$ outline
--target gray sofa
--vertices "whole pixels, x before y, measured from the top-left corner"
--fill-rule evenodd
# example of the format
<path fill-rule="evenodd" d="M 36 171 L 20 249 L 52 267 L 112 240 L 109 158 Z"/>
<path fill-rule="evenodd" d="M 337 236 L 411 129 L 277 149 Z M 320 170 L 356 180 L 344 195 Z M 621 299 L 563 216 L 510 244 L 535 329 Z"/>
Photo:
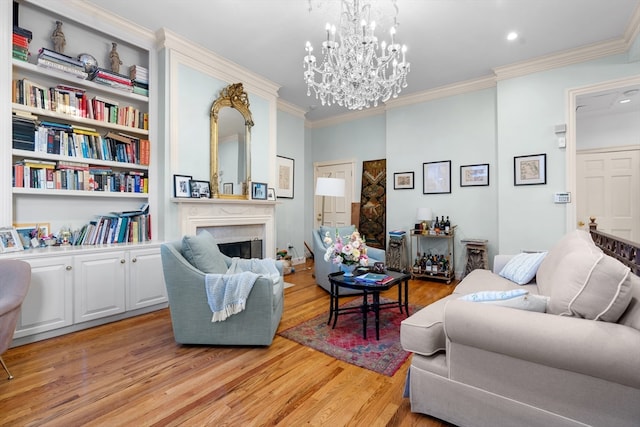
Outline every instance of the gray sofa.
<path fill-rule="evenodd" d="M 538 268 L 534 282 L 521 286 L 497 274 L 508 261 L 509 257 L 497 256 L 493 271 L 475 269 L 456 287 L 453 294 L 422 309 L 403 321 L 401 327 L 401 342 L 404 349 L 413 353 L 407 380 L 407 389 L 412 411 L 427 414 L 461 426 L 640 426 L 640 278 L 618 261 L 602 253 L 585 231 L 574 231 L 563 237 L 547 254 Z M 546 296 L 545 313 L 505 307 L 491 303 L 460 300 L 461 296 L 489 290 L 507 291 L 526 288 L 532 296 Z"/>
<path fill-rule="evenodd" d="M 212 322 L 212 312 L 207 300 L 205 285 L 205 274 L 210 273 L 224 274 L 231 262 L 230 258 L 220 252 L 210 232 L 202 231 L 196 236 L 186 236 L 181 240 L 163 243 L 161 247 L 161 256 L 175 341 L 182 344 L 246 345 L 266 346 L 271 344 L 282 316 L 284 300 L 282 279 L 277 285 L 264 276 L 257 279 L 246 301 L 246 308 L 239 313 L 235 314 L 220 322 Z M 282 276 L 282 263 L 276 260 L 276 267 Z"/>
<path fill-rule="evenodd" d="M 354 225 L 339 227 L 321 226 L 320 228 L 313 230 L 314 271 L 316 283 L 329 293 L 332 289 L 328 278 L 329 274 L 339 271 L 339 266 L 324 260 L 324 255 L 328 246 L 323 240 L 327 231 L 333 239 L 337 231 L 340 236 L 350 235 L 356 229 Z M 373 265 L 374 262 L 385 262 L 385 251 L 381 249 L 371 247 L 367 247 L 367 255 L 369 258 L 369 265 Z M 342 289 L 340 293 L 342 295 L 360 294 L 362 292 L 355 290 Z"/>

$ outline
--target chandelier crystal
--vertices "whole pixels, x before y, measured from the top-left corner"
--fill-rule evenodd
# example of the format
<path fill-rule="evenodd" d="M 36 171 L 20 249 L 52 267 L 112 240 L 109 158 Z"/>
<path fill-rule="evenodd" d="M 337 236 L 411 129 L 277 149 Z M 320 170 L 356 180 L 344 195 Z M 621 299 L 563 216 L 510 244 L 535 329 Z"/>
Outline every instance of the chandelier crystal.
<path fill-rule="evenodd" d="M 396 43 L 395 36 L 397 23 L 395 17 L 390 30 L 390 45 L 383 41 L 379 44 L 375 32 L 376 23 L 371 18 L 371 0 L 341 0 L 341 11 L 339 27 L 337 31 L 335 25 L 326 24 L 326 39 L 322 43 L 322 63 L 317 64 L 311 43 L 306 43 L 304 62 L 305 66 L 304 79 L 308 86 L 307 95 L 311 96 L 312 89 L 322 105 L 338 104 L 353 110 L 378 106 L 380 99 L 383 103 L 392 97 L 396 98 L 403 88 L 407 86 L 406 78 L 411 66 L 406 60 L 406 46 Z M 393 0 L 396 16 L 398 8 Z"/>

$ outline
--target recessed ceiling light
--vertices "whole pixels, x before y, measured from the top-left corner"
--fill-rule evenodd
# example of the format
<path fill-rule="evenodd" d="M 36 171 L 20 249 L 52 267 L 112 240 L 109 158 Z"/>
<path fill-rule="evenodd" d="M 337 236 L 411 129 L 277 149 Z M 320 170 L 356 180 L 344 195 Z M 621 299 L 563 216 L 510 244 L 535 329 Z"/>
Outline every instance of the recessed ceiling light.
<path fill-rule="evenodd" d="M 618 102 L 621 104 L 623 104 L 631 102 L 631 100 L 627 98 L 628 99 L 623 99 Z"/>
<path fill-rule="evenodd" d="M 518 33 L 514 31 L 513 31 L 509 33 L 508 32 L 507 39 L 509 41 L 513 41 L 517 39 L 518 37 Z"/>

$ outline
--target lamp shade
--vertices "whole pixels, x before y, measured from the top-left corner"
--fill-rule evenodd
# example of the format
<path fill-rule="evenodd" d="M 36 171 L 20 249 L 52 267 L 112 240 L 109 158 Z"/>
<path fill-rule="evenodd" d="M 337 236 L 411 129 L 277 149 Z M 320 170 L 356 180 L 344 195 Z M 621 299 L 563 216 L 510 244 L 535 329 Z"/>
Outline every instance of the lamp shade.
<path fill-rule="evenodd" d="M 417 220 L 420 221 L 431 221 L 432 219 L 432 213 L 431 208 L 418 208 L 417 211 Z"/>
<path fill-rule="evenodd" d="M 318 177 L 316 184 L 315 195 L 322 196 L 327 196 L 344 197 L 345 193 L 345 180 L 340 178 Z"/>

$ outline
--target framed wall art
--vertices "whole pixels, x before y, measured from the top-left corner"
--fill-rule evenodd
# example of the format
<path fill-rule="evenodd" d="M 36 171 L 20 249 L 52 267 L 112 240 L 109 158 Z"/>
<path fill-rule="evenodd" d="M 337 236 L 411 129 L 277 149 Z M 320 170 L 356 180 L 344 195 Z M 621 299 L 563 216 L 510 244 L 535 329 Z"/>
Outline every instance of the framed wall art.
<path fill-rule="evenodd" d="M 429 162 L 423 163 L 423 194 L 442 194 L 451 193 L 451 161 L 439 161 L 437 162 Z"/>
<path fill-rule="evenodd" d="M 25 250 L 24 249 L 23 243 L 17 231 L 12 227 L 4 227 L 0 229 L 0 252 L 12 252 Z"/>
<path fill-rule="evenodd" d="M 267 200 L 275 201 L 276 199 L 276 197 L 275 188 L 268 188 L 267 191 Z"/>
<path fill-rule="evenodd" d="M 263 200 L 267 200 L 267 183 L 253 182 L 251 184 L 251 190 L 252 199 Z"/>
<path fill-rule="evenodd" d="M 531 185 L 546 184 L 546 154 L 537 154 L 535 155 L 530 155 L 514 157 L 514 186 L 525 185 Z"/>
<path fill-rule="evenodd" d="M 179 175 L 174 175 L 174 198 L 187 198 L 191 197 L 191 195 L 189 183 L 193 176 Z"/>
<path fill-rule="evenodd" d="M 192 198 L 210 198 L 211 194 L 210 181 L 193 180 L 189 180 L 189 185 Z"/>
<path fill-rule="evenodd" d="M 294 159 L 281 156 L 277 156 L 277 180 L 276 193 L 278 198 L 294 198 Z"/>
<path fill-rule="evenodd" d="M 475 165 L 465 165 L 460 167 L 460 187 L 475 186 L 489 186 L 489 164 L 477 164 Z"/>
<path fill-rule="evenodd" d="M 414 172 L 400 172 L 398 173 L 394 173 L 394 189 L 414 189 Z"/>

